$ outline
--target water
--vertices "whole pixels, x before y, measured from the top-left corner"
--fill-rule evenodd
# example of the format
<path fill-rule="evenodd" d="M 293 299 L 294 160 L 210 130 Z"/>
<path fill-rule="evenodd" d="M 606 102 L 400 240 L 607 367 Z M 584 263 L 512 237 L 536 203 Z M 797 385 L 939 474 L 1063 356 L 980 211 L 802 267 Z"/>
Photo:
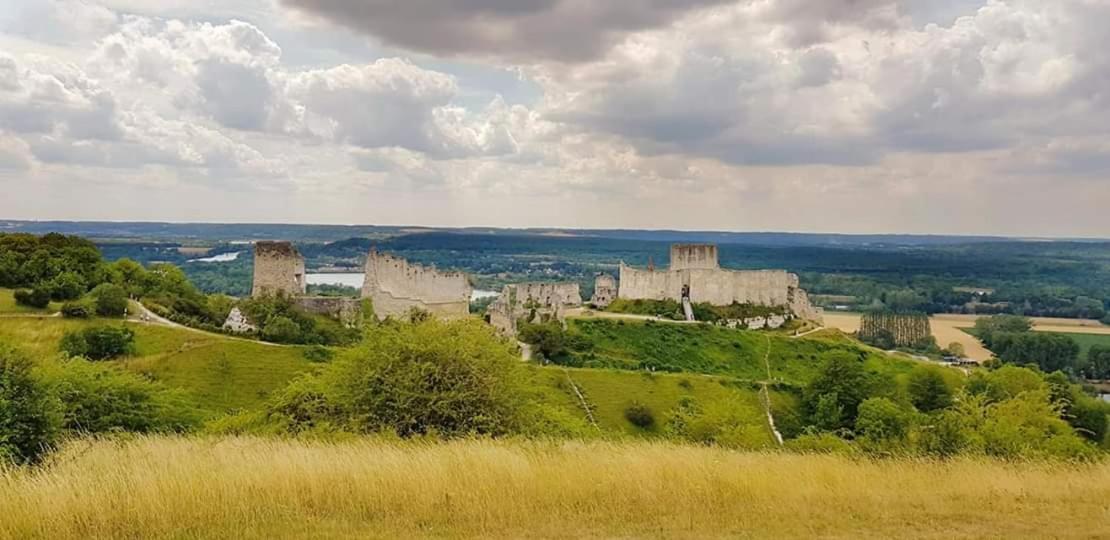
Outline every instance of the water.
<path fill-rule="evenodd" d="M 364 273 L 310 273 L 306 275 L 306 283 L 312 285 L 339 285 L 361 289 L 364 281 Z M 480 299 L 499 296 L 500 292 L 476 289 L 472 291 L 471 301 Z"/>
<path fill-rule="evenodd" d="M 237 260 L 241 252 L 235 252 L 225 253 L 209 257 L 188 260 L 188 262 L 202 262 L 206 263 L 213 262 L 228 262 Z"/>

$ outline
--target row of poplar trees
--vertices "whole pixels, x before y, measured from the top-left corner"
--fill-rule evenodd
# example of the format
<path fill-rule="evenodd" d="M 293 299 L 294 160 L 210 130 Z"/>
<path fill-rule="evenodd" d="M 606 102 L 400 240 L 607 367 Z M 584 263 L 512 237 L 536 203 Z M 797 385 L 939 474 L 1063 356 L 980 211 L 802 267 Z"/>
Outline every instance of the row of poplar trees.
<path fill-rule="evenodd" d="M 861 341 L 884 348 L 898 348 L 902 347 L 911 348 L 921 347 L 930 341 L 931 331 L 928 315 L 924 313 L 906 312 L 869 312 L 862 316 L 858 336 Z"/>

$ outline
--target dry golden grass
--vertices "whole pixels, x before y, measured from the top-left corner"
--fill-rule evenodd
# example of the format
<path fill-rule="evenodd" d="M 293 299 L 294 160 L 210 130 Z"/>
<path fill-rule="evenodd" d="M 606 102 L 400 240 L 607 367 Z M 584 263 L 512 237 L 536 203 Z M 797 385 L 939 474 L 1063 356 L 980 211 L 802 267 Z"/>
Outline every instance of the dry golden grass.
<path fill-rule="evenodd" d="M 659 443 L 551 443 L 470 441 L 420 444 L 366 439 L 335 443 L 249 438 L 142 438 L 129 442 L 73 442 L 43 469 L 0 472 L 0 538 L 103 538 L 566 537 L 761 537 L 895 538 L 1014 537 L 1093 538 L 1110 534 L 1110 465 L 1014 464 L 972 459 L 947 462 L 895 460 L 877 462 L 829 456 L 747 453 Z"/>

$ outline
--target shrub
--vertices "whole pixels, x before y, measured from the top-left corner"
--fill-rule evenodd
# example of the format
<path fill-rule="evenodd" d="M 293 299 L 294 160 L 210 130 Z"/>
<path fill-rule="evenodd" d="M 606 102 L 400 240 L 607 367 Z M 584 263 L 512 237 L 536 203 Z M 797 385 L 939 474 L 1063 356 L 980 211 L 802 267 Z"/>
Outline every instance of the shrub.
<path fill-rule="evenodd" d="M 48 307 L 51 300 L 51 296 L 49 290 L 41 286 L 37 286 L 33 289 L 29 290 L 17 290 L 14 294 L 14 298 L 17 304 L 37 309 L 42 309 Z"/>
<path fill-rule="evenodd" d="M 805 434 L 793 439 L 785 441 L 784 446 L 790 450 L 803 453 L 836 454 L 849 454 L 856 453 L 856 449 L 847 441 L 835 435 L 828 433 L 815 433 L 811 434 Z"/>
<path fill-rule="evenodd" d="M 95 304 L 91 301 L 71 301 L 64 304 L 61 310 L 62 315 L 67 318 L 75 318 L 86 319 L 92 317 L 95 312 Z"/>
<path fill-rule="evenodd" d="M 833 353 L 826 358 L 815 377 L 807 386 L 803 394 L 803 406 L 812 423 L 823 429 L 832 431 L 850 428 L 854 425 L 859 404 L 868 397 L 869 382 L 861 360 L 853 355 L 845 353 Z"/>
<path fill-rule="evenodd" d="M 301 327 L 295 322 L 288 317 L 280 316 L 274 316 L 265 322 L 261 331 L 262 337 L 268 341 L 279 343 L 296 343 L 300 341 L 301 337 Z"/>
<path fill-rule="evenodd" d="M 96 313 L 101 316 L 106 317 L 121 317 L 126 314 L 128 306 L 128 298 L 126 292 L 122 287 L 113 284 L 105 283 L 94 288 L 91 294 L 95 301 Z"/>
<path fill-rule="evenodd" d="M 189 403 L 183 391 L 169 389 L 111 365 L 97 364 L 81 359 L 50 363 L 43 368 L 45 382 L 62 404 L 62 429 L 84 433 L 104 433 L 118 431 L 141 432 L 182 432 L 199 425 L 200 415 Z"/>
<path fill-rule="evenodd" d="M 902 446 L 906 441 L 912 421 L 912 417 L 910 413 L 892 401 L 886 398 L 870 398 L 860 404 L 858 417 L 856 421 L 856 433 L 861 439 L 865 446 L 873 450 L 890 451 L 895 450 Z"/>
<path fill-rule="evenodd" d="M 49 282 L 49 288 L 53 300 L 64 301 L 79 299 L 87 290 L 87 284 L 82 276 L 74 272 L 63 272 Z"/>
<path fill-rule="evenodd" d="M 82 330 L 66 333 L 63 337 L 60 344 L 60 350 L 70 357 L 82 357 L 92 360 L 107 360 L 132 353 L 134 349 L 134 332 L 126 327 L 113 327 L 103 326 L 87 328 Z"/>
<path fill-rule="evenodd" d="M 0 461 L 11 461 L 17 463 L 35 463 L 54 445 L 59 423 L 57 405 L 41 382 L 32 375 L 32 361 L 10 347 L 0 344 Z"/>
<path fill-rule="evenodd" d="M 909 374 L 907 387 L 911 403 L 920 411 L 928 413 L 948 407 L 952 402 L 952 391 L 945 380 L 938 366 L 918 366 Z"/>
<path fill-rule="evenodd" d="M 487 325 L 477 320 L 442 321 L 432 319 L 416 324 L 398 324 L 375 326 L 369 330 L 363 343 L 326 366 L 318 379 L 301 380 L 270 405 L 271 414 L 283 418 L 292 432 L 326 422 L 362 433 L 392 432 L 404 437 L 433 433 L 445 436 L 476 434 L 498 435 L 524 431 L 528 427 L 525 418 L 530 413 L 522 363 L 506 343 L 498 338 Z"/>
<path fill-rule="evenodd" d="M 637 427 L 644 429 L 649 429 L 655 425 L 655 417 L 653 411 L 645 405 L 640 403 L 634 403 L 625 409 L 624 414 L 625 419 Z"/>
<path fill-rule="evenodd" d="M 304 350 L 303 355 L 308 361 L 318 363 L 331 361 L 335 354 L 329 349 L 323 346 L 317 345 L 313 345 Z"/>

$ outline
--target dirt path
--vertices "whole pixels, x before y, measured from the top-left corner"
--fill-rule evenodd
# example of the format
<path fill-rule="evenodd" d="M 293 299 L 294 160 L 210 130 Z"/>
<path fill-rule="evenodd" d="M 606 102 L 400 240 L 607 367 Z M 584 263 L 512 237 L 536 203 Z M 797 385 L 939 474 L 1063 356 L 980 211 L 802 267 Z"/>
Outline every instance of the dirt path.
<path fill-rule="evenodd" d="M 785 443 L 782 434 L 778 431 L 773 417 L 769 391 L 769 385 L 772 379 L 772 374 L 769 362 L 769 357 L 772 346 L 772 342 L 769 335 L 766 335 L 767 346 L 764 358 L 765 367 L 767 372 L 767 380 L 761 383 L 761 402 L 764 408 L 769 426 L 778 445 L 781 446 Z"/>
<path fill-rule="evenodd" d="M 130 316 L 126 319 L 130 322 L 141 324 L 147 324 L 168 327 L 182 330 L 207 336 L 245 342 L 260 344 L 265 346 L 280 347 L 290 347 L 290 345 L 278 344 L 259 340 L 255 340 L 206 331 L 180 324 L 162 317 L 147 308 L 139 302 L 133 301 L 129 304 L 139 314 Z"/>

